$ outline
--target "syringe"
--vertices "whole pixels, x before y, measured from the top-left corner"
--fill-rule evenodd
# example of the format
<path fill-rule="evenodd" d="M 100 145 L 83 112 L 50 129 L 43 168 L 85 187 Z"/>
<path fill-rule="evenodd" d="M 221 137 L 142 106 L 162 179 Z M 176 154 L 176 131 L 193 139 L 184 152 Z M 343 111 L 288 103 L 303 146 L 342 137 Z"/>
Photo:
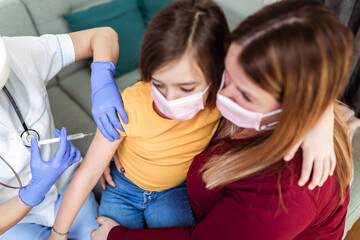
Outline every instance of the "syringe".
<path fill-rule="evenodd" d="M 79 139 L 89 136 L 93 135 L 95 133 L 76 133 L 78 134 L 69 135 L 67 136 L 67 140 L 72 140 Z M 55 138 L 43 140 L 38 142 L 39 147 L 41 145 L 55 143 L 60 141 L 60 140 L 59 136 L 58 138 Z"/>

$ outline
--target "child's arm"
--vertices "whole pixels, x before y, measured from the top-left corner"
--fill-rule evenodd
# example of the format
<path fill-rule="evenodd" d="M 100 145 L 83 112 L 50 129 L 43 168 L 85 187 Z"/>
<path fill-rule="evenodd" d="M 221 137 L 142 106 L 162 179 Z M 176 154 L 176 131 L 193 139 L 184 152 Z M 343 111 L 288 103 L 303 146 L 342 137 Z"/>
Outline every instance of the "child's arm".
<path fill-rule="evenodd" d="M 68 186 L 63 199 L 54 224 L 54 229 L 60 233 L 67 233 L 69 230 L 78 212 L 95 185 L 104 171 L 123 138 L 123 137 L 113 142 L 109 142 L 97 128 L 96 134 L 78 171 Z M 52 231 L 49 239 L 67 239 L 67 235 L 62 236 Z"/>
<path fill-rule="evenodd" d="M 334 150 L 333 137 L 334 118 L 333 105 L 331 104 L 323 114 L 317 123 L 307 134 L 284 158 L 285 161 L 291 160 L 300 146 L 303 151 L 303 164 L 300 178 L 298 184 L 301 186 L 305 184 L 309 179 L 312 171 L 311 183 L 307 186 L 312 190 L 317 186 L 322 186 L 327 179 L 329 175 L 332 175 L 335 169 L 336 163 L 336 158 Z"/>

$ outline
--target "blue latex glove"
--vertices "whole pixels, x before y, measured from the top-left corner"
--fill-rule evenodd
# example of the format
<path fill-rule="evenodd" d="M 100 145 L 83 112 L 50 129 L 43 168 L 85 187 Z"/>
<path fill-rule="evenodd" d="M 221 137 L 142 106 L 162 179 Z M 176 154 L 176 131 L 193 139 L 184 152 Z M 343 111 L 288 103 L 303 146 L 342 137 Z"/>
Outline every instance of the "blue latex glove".
<path fill-rule="evenodd" d="M 119 139 L 120 137 L 119 133 L 115 129 L 114 127 L 122 131 L 124 131 L 120 121 L 117 116 L 116 111 L 117 111 L 126 125 L 128 123 L 128 119 L 122 103 L 121 97 L 116 84 L 114 80 L 115 66 L 113 62 L 109 61 L 100 61 L 98 62 L 93 62 L 91 65 L 92 72 L 91 75 L 91 81 L 92 113 L 97 126 L 102 134 L 110 141 L 114 141 L 114 139 Z"/>
<path fill-rule="evenodd" d="M 33 137 L 31 140 L 31 155 L 30 166 L 32 174 L 32 178 L 29 185 L 20 189 L 19 194 L 20 199 L 27 205 L 32 207 L 37 205 L 41 203 L 44 199 L 46 194 L 61 175 L 64 171 L 74 163 L 80 160 L 81 156 L 80 152 L 71 142 L 67 140 L 67 133 L 65 128 L 63 126 L 61 132 L 55 128 L 54 132 L 56 137 L 60 136 L 60 140 L 59 145 L 56 152 L 51 160 L 46 162 L 42 160 L 40 150 L 37 142 Z"/>

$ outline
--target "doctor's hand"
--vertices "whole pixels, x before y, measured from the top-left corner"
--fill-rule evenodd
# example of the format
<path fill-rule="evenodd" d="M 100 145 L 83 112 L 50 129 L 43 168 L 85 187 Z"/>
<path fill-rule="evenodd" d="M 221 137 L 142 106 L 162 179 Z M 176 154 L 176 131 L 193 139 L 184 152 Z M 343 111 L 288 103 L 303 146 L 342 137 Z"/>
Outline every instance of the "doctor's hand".
<path fill-rule="evenodd" d="M 102 240 L 107 239 L 108 235 L 112 228 L 119 225 L 120 224 L 110 218 L 102 216 L 101 216 L 97 218 L 96 222 L 100 224 L 101 226 L 97 229 L 93 230 L 91 233 L 91 240 Z"/>
<path fill-rule="evenodd" d="M 111 142 L 121 137 L 114 127 L 124 132 L 124 130 L 119 119 L 117 115 L 118 112 L 125 124 L 128 124 L 128 119 L 122 103 L 121 97 L 114 79 L 115 70 L 115 66 L 113 62 L 109 61 L 100 61 L 91 63 L 91 86 L 92 108 L 92 113 L 97 126 L 102 134 Z"/>
<path fill-rule="evenodd" d="M 65 128 L 63 126 L 61 132 L 55 128 L 54 132 L 56 137 L 60 137 L 60 141 L 56 152 L 53 157 L 50 161 L 43 161 L 37 141 L 33 137 L 31 140 L 31 152 L 30 167 L 32 175 L 31 181 L 29 185 L 20 189 L 19 194 L 20 199 L 28 206 L 35 206 L 41 203 L 44 199 L 46 194 L 61 175 L 64 171 L 74 163 L 80 160 L 81 156 L 80 152 L 71 142 L 67 140 L 67 133 Z"/>

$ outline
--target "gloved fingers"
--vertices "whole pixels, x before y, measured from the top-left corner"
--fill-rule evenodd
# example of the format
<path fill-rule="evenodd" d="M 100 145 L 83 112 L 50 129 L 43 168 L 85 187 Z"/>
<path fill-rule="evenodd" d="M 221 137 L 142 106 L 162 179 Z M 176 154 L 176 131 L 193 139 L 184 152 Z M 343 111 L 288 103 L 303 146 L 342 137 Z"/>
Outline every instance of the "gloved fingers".
<path fill-rule="evenodd" d="M 74 163 L 79 161 L 81 158 L 81 154 L 80 150 L 75 147 L 76 151 L 75 149 L 75 153 L 71 161 L 71 164 L 68 166 L 70 166 Z"/>
<path fill-rule="evenodd" d="M 60 136 L 61 131 L 55 128 L 54 130 L 54 134 L 56 138 Z"/>
<path fill-rule="evenodd" d="M 63 160 L 64 159 L 68 160 L 69 159 L 71 155 L 70 154 L 71 148 L 72 150 L 71 143 L 70 141 L 67 141 L 66 145 L 67 144 L 66 150 L 63 156 Z"/>
<path fill-rule="evenodd" d="M 116 114 L 116 113 L 115 109 L 114 111 L 110 111 L 108 112 L 108 116 L 110 120 L 111 124 L 121 131 L 124 132 L 124 130 L 119 119 L 118 118 Z M 119 140 L 120 136 L 116 130 L 114 129 L 116 133 L 116 135 L 113 135 L 115 139 Z"/>
<path fill-rule="evenodd" d="M 66 152 L 68 147 L 67 142 L 67 132 L 65 127 L 62 127 L 60 134 L 60 138 L 59 145 L 55 154 L 53 155 L 56 156 L 64 156 L 64 155 Z M 55 134 L 55 131 L 54 132 Z"/>
<path fill-rule="evenodd" d="M 69 156 L 70 164 L 69 166 L 76 162 L 80 160 L 81 156 L 81 154 L 80 150 L 76 147 L 75 147 L 71 141 L 68 141 L 69 145 L 71 149 Z"/>
<path fill-rule="evenodd" d="M 41 152 L 40 154 L 40 149 L 37 142 L 35 138 L 31 138 L 31 165 L 36 164 L 34 163 L 39 162 L 40 159 L 42 162 Z"/>
<path fill-rule="evenodd" d="M 69 150 L 68 163 L 72 163 L 71 162 L 74 157 L 76 153 L 76 149 L 78 149 L 69 141 L 68 140 Z"/>
<path fill-rule="evenodd" d="M 112 138 L 113 140 L 117 135 L 120 139 L 120 137 L 118 133 L 115 129 L 113 125 L 111 123 L 107 115 L 102 115 L 101 120 L 105 129 L 107 132 Z"/>
<path fill-rule="evenodd" d="M 122 107 L 116 107 L 116 109 L 124 123 L 127 124 L 128 124 L 128 118 L 123 106 L 123 105 L 120 106 Z M 122 100 L 121 103 L 122 104 Z"/>
<path fill-rule="evenodd" d="M 98 128 L 104 137 L 108 139 L 111 142 L 115 141 L 114 140 L 107 132 L 104 127 L 100 118 L 98 120 L 96 117 L 95 121 Z"/>

